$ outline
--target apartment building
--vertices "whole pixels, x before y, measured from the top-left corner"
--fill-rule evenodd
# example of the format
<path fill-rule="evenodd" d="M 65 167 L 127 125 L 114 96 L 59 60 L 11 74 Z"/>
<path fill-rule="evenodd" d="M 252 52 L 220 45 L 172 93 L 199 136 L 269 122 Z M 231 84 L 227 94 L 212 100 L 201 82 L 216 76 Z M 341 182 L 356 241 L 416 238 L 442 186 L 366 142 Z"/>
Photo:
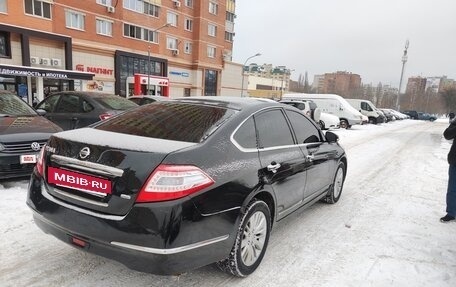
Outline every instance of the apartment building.
<path fill-rule="evenodd" d="M 314 82 L 318 88 L 318 93 L 330 93 L 337 94 L 343 96 L 348 96 L 350 97 L 353 92 L 357 90 L 361 87 L 361 79 L 360 75 L 349 72 L 342 71 L 338 71 L 334 73 L 326 73 L 323 75 L 316 75 Z"/>
<path fill-rule="evenodd" d="M 139 93 L 144 94 L 179 96 L 213 96 L 240 89 L 242 66 L 231 62 L 234 32 L 235 0 L 20 0 L 0 0 L 0 88 L 15 90 L 22 96 L 28 96 L 30 102 L 32 93 L 41 99 L 47 91 L 74 90 L 107 92 L 125 96 Z"/>

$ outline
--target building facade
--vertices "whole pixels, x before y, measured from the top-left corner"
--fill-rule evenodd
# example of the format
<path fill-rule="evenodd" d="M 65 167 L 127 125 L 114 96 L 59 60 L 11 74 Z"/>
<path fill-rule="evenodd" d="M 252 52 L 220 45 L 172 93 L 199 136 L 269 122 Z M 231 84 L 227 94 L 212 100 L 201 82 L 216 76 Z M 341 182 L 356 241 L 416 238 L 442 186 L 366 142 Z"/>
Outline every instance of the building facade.
<path fill-rule="evenodd" d="M 316 75 L 314 78 L 314 83 L 313 87 L 316 87 L 318 93 L 333 94 L 337 94 L 342 96 L 351 97 L 352 92 L 359 90 L 361 87 L 361 79 L 360 75 L 349 72 L 341 71 L 333 73 L 326 73 L 323 75 Z"/>
<path fill-rule="evenodd" d="M 247 82 L 247 90 L 246 94 L 256 97 L 261 97 L 273 99 L 280 99 L 283 94 L 289 91 L 291 72 L 294 71 L 282 66 L 277 66 L 275 67 L 271 64 L 258 65 L 254 63 L 244 67 L 244 72 L 247 76 L 245 81 Z"/>
<path fill-rule="evenodd" d="M 140 81 L 140 93 L 162 95 L 168 90 L 171 97 L 190 96 L 215 96 L 227 91 L 240 93 L 242 72 L 241 66 L 231 62 L 234 32 L 235 0 L 58 0 L 0 0 L 0 88 L 13 89 L 23 96 L 43 98 L 48 91 L 75 90 L 107 92 L 125 96 L 135 94 L 135 81 Z M 230 80 L 224 80 L 225 69 Z M 232 79 L 237 73 L 238 81 Z"/>

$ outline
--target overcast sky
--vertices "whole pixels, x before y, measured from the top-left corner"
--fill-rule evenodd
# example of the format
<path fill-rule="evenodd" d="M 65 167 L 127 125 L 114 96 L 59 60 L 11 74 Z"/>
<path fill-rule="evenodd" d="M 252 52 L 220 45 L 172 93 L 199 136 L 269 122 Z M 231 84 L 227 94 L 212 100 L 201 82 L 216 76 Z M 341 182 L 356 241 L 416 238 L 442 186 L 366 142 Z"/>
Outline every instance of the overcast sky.
<path fill-rule="evenodd" d="M 402 64 L 401 60 L 406 40 L 410 41 L 408 60 L 405 67 L 403 89 L 408 77 L 415 76 L 431 77 L 444 75 L 456 80 L 456 0 L 282 0 L 278 1 L 268 0 L 237 0 L 236 5 L 235 34 L 233 54 L 233 61 L 243 64 L 247 58 L 257 53 L 263 54 L 252 59 L 248 63 L 269 63 L 275 66 L 284 65 L 288 68 L 296 70 L 292 74 L 292 79 L 296 80 L 300 73 L 308 72 L 310 84 L 314 75 L 338 71 L 346 71 L 359 74 L 364 84 L 372 83 L 376 85 L 380 82 L 398 87 Z"/>

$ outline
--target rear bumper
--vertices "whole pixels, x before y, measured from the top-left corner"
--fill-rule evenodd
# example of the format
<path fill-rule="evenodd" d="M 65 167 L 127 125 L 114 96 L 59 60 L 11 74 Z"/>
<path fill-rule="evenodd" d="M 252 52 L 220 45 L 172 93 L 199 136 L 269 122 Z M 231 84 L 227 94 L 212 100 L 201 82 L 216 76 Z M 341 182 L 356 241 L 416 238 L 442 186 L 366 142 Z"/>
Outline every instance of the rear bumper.
<path fill-rule="evenodd" d="M 92 216 L 63 206 L 46 197 L 41 193 L 42 183 L 38 176 L 32 174 L 27 200 L 27 204 L 32 208 L 35 222 L 40 229 L 77 248 L 120 262 L 129 268 L 143 272 L 165 275 L 177 274 L 212 263 L 227 257 L 234 243 L 235 226 L 237 221 L 239 210 L 233 210 L 209 216 L 201 216 L 189 198 L 169 202 L 140 204 L 134 205 L 127 215 L 119 220 Z M 74 238 L 81 240 L 85 243 L 84 247 L 73 242 Z"/>

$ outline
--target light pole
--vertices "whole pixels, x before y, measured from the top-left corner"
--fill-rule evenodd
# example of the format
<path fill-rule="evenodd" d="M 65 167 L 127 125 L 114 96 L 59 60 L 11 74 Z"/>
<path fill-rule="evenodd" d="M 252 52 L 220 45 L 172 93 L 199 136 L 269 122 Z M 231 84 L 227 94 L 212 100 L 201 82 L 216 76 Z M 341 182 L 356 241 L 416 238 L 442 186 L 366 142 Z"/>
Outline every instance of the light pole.
<path fill-rule="evenodd" d="M 407 52 L 409 45 L 409 40 L 407 40 L 405 46 L 404 53 L 402 59 L 402 67 L 400 79 L 399 86 L 398 95 L 396 101 L 396 107 L 397 111 L 400 111 L 400 96 L 404 70 L 405 64 L 407 61 Z"/>
<path fill-rule="evenodd" d="M 147 89 L 147 95 L 151 94 L 150 93 L 150 82 L 151 70 L 150 66 L 151 62 L 150 52 L 151 48 L 150 43 L 150 35 L 149 33 L 148 42 L 148 63 L 147 70 L 148 74 Z M 151 30 L 152 34 L 151 32 L 152 35 L 157 31 L 170 25 L 170 23 L 167 23 L 153 30 Z"/>
<path fill-rule="evenodd" d="M 258 53 L 254 55 L 247 58 L 244 63 L 242 67 L 242 76 L 241 93 L 241 97 L 243 97 L 244 83 L 244 77 L 245 79 L 244 72 L 244 68 L 249 60 L 254 57 L 261 56 L 261 53 Z"/>

